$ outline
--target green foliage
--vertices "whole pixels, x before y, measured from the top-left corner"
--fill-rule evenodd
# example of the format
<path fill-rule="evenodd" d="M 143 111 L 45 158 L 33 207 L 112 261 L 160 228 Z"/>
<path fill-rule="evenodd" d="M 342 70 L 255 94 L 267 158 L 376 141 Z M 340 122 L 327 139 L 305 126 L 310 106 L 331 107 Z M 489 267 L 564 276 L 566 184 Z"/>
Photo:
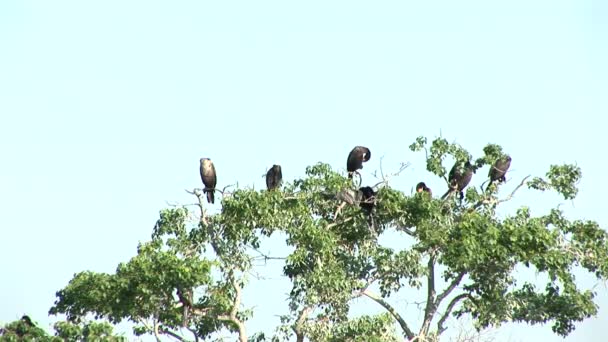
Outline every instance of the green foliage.
<path fill-rule="evenodd" d="M 305 177 L 286 183 L 277 191 L 241 189 L 223 195 L 221 213 L 207 215 L 204 210 L 205 201 L 199 189 L 193 192 L 199 200 L 199 212 L 191 213 L 185 207 L 162 210 L 150 241 L 140 244 L 137 257 L 119 265 L 115 274 L 80 272 L 59 292 L 51 314 L 65 314 L 74 322 L 90 314 L 116 322 L 128 319 L 138 324 L 135 329 L 136 334 L 155 333 L 171 335 L 183 326 L 200 338 L 208 338 L 223 329 L 233 332 L 243 341 L 248 340 L 242 325 L 252 313 L 241 306 L 241 292 L 248 280 L 247 275 L 254 267 L 252 250 L 277 231 L 284 234 L 291 251 L 284 261 L 283 273 L 292 281 L 288 311 L 272 341 L 288 340 L 293 334 L 307 337 L 312 341 L 395 341 L 394 326 L 406 337 L 434 338 L 444 332 L 447 317 L 470 315 L 479 329 L 512 321 L 534 324 L 551 322 L 554 333 L 565 336 L 573 330 L 575 323 L 597 313 L 593 292 L 578 288 L 572 272 L 575 267 L 590 272 L 602 280 L 608 277 L 608 241 L 606 233 L 594 221 L 570 221 L 557 208 L 535 218 L 525 206 L 501 217 L 495 215 L 496 207 L 508 199 L 499 200 L 498 193 L 508 184 L 498 184 L 486 192 L 469 185 L 463 202 L 433 198 L 424 193 L 409 195 L 382 182 L 376 189 L 374 209 L 368 215 L 355 200 L 358 188 L 347 178 L 322 162 L 307 168 Z M 426 170 L 444 180 L 454 162 L 471 161 L 476 171 L 507 155 L 499 145 L 487 144 L 476 157 L 461 146 L 440 138 L 430 141 L 421 136 L 409 147 L 413 152 L 426 152 Z M 582 171 L 574 165 L 551 166 L 544 179 L 537 177 L 526 183 L 529 189 L 553 189 L 568 199 L 575 198 Z M 404 287 L 422 289 L 427 296 L 421 328 L 414 330 L 400 315 L 401 308 L 393 308 L 387 299 Z M 349 317 L 350 302 L 359 297 L 367 298 L 386 310 L 386 315 Z M 514 276 L 515 267 L 526 267 L 545 275 L 548 282 L 538 289 L 534 284 L 518 284 Z M 389 248 L 377 242 L 384 233 L 404 236 L 408 242 L 399 249 Z M 472 181 L 482 183 L 487 173 L 477 171 Z M 261 331 L 249 340 L 268 340 Z M 75 337 L 80 332 L 70 328 Z"/>
<path fill-rule="evenodd" d="M 34 325 L 30 325 L 23 319 L 6 324 L 0 331 L 0 341 L 4 342 L 23 341 L 55 342 L 70 341 L 93 341 L 116 342 L 127 342 L 126 338 L 122 336 L 114 334 L 112 325 L 105 322 L 88 322 L 77 324 L 65 321 L 59 321 L 54 324 L 55 336 L 49 335 L 42 329 Z"/>

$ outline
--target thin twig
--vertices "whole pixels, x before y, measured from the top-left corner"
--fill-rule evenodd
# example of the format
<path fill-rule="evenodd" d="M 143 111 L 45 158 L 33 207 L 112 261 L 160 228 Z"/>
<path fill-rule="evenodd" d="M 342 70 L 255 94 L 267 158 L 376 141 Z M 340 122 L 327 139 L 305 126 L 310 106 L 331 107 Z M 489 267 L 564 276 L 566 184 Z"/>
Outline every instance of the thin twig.
<path fill-rule="evenodd" d="M 510 195 L 505 198 L 498 201 L 497 203 L 502 203 L 511 200 L 515 194 L 521 187 L 525 185 L 525 181 L 532 175 L 527 175 L 529 176 L 524 177 L 519 185 L 512 191 Z"/>

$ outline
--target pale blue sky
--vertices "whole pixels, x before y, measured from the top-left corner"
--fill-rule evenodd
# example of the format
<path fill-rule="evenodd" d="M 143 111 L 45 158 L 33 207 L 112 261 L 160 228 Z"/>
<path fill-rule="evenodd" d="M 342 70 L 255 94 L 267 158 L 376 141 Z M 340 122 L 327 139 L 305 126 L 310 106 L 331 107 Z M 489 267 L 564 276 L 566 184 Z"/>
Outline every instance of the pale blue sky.
<path fill-rule="evenodd" d="M 148 240 L 159 211 L 169 202 L 190 202 L 183 189 L 200 186 L 198 158 L 211 157 L 216 164 L 219 185 L 264 186 L 262 175 L 272 163 L 281 163 L 286 180 L 302 176 L 306 166 L 321 160 L 343 170 L 349 149 L 358 144 L 369 146 L 373 154 L 363 173 L 368 181 L 384 155 L 384 169 L 395 169 L 401 160 L 413 163 L 392 185 L 407 191 L 422 178 L 440 195 L 446 185 L 425 172 L 422 157 L 411 153 L 407 147 L 417 135 L 442 136 L 465 145 L 475 155 L 488 142 L 500 143 L 513 156 L 511 188 L 526 174 L 542 175 L 550 163 L 575 162 L 584 170 L 577 200 L 568 203 L 551 194 L 522 193 L 510 206 L 532 202 L 534 214 L 560 202 L 570 217 L 596 220 L 608 227 L 608 215 L 605 209 L 605 148 L 608 144 L 604 117 L 608 112 L 608 4 L 604 1 L 511 1 L 507 3 L 480 1 L 310 1 L 297 3 L 282 1 L 163 2 L 159 1 L 7 1 L 0 1 L 0 216 L 2 223 L 0 245 L 0 323 L 12 320 L 27 312 L 45 327 L 56 319 L 45 316 L 58 291 L 80 270 L 113 272 L 117 264 L 133 256 L 138 242 Z M 260 309 L 248 330 L 268 329 L 287 308 L 279 294 L 289 291 L 265 281 L 250 288 L 244 304 Z M 599 290 L 600 316 L 577 326 L 569 341 L 605 341 L 600 335 L 608 323 L 608 289 L 602 284 Z M 508 325 L 494 332 L 500 341 L 561 340 L 546 326 Z M 416 310 L 404 307 L 405 295 L 394 302 L 407 317 L 416 317 Z M 377 310 L 376 304 L 360 300 L 356 308 Z M 264 247 L 280 253 L 280 237 Z M 586 287 L 594 285 L 593 279 L 581 277 Z M 481 184 L 484 177 L 477 176 L 472 183 Z"/>

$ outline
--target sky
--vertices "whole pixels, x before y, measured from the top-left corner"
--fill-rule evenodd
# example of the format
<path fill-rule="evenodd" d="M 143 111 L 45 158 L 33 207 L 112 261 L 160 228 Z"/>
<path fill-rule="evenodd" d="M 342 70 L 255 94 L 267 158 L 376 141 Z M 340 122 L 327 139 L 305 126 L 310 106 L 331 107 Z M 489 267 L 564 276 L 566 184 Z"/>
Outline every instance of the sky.
<path fill-rule="evenodd" d="M 374 169 L 395 170 L 402 161 L 412 165 L 390 184 L 407 192 L 422 179 L 439 195 L 446 183 L 426 172 L 423 158 L 407 149 L 417 136 L 444 137 L 478 155 L 485 143 L 498 143 L 514 158 L 505 192 L 527 174 L 543 176 L 551 163 L 577 163 L 583 170 L 579 196 L 571 202 L 549 193 L 522 192 L 507 208 L 528 204 L 538 216 L 559 203 L 569 218 L 592 219 L 608 228 L 608 214 L 604 206 L 605 132 L 608 103 L 608 3 L 600 0 L 491 2 L 485 1 L 309 1 L 303 2 L 253 1 L 26 1 L 0 1 L 0 267 L 0 323 L 15 320 L 25 312 L 47 329 L 58 318 L 46 316 L 58 292 L 79 271 L 114 272 L 118 263 L 135 256 L 137 243 L 148 240 L 159 211 L 172 203 L 190 203 L 193 199 L 183 190 L 201 186 L 198 158 L 209 157 L 215 162 L 219 186 L 264 187 L 263 173 L 274 163 L 281 163 L 286 181 L 303 176 L 305 167 L 323 161 L 344 172 L 347 153 L 357 144 L 371 148 L 373 158 L 364 166 L 363 177 L 371 181 Z M 288 282 L 280 276 L 281 265 L 273 265 L 267 280 L 252 284 L 244 303 L 259 311 L 248 325 L 249 331 L 271 330 L 279 315 L 288 312 L 284 298 L 274 294 L 288 292 Z M 602 341 L 608 318 L 608 288 L 581 274 L 581 284 L 598 291 L 599 316 L 580 323 L 566 341 Z M 550 326 L 507 324 L 492 332 L 498 341 L 564 340 L 551 332 Z M 393 302 L 407 318 L 417 316 L 404 295 Z M 284 251 L 280 237 L 263 246 L 272 253 Z M 378 311 L 377 304 L 360 300 L 353 310 Z M 479 176 L 472 185 L 484 182 Z"/>

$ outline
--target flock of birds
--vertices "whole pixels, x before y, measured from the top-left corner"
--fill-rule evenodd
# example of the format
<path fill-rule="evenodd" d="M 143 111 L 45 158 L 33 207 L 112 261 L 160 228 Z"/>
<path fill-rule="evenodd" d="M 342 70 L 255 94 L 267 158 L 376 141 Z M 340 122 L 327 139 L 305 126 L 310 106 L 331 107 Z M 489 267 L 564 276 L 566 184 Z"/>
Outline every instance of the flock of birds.
<path fill-rule="evenodd" d="M 463 165 L 461 161 L 457 161 L 449 172 L 448 179 L 449 186 L 447 192 L 440 198 L 443 199 L 454 193 L 458 193 L 461 202 L 464 196 L 463 192 L 470 182 L 474 173 L 476 172 L 476 167 L 467 160 Z M 203 191 L 209 203 L 214 203 L 214 194 L 217 183 L 217 176 L 213 162 L 208 158 L 200 158 L 200 173 L 204 187 Z M 373 208 L 373 203 L 372 199 L 376 196 L 374 191 L 370 186 L 366 186 L 353 193 L 348 191 L 338 194 L 339 199 L 345 202 L 353 204 L 358 201 L 362 209 L 368 212 Z M 355 146 L 348 155 L 347 164 L 348 178 L 352 179 L 355 173 L 360 175 L 358 171 L 363 168 L 363 163 L 369 161 L 371 157 L 371 152 L 369 148 L 362 146 Z M 511 162 L 511 156 L 506 156 L 503 158 L 499 158 L 491 167 L 488 174 L 490 182 L 486 188 L 487 191 L 491 184 L 497 181 L 500 183 L 506 181 L 506 173 L 510 166 Z M 266 184 L 268 190 L 273 190 L 279 188 L 282 182 L 282 173 L 281 166 L 275 164 L 266 172 Z M 432 190 L 423 182 L 419 182 L 416 187 L 416 193 L 427 192 L 432 198 Z"/>

